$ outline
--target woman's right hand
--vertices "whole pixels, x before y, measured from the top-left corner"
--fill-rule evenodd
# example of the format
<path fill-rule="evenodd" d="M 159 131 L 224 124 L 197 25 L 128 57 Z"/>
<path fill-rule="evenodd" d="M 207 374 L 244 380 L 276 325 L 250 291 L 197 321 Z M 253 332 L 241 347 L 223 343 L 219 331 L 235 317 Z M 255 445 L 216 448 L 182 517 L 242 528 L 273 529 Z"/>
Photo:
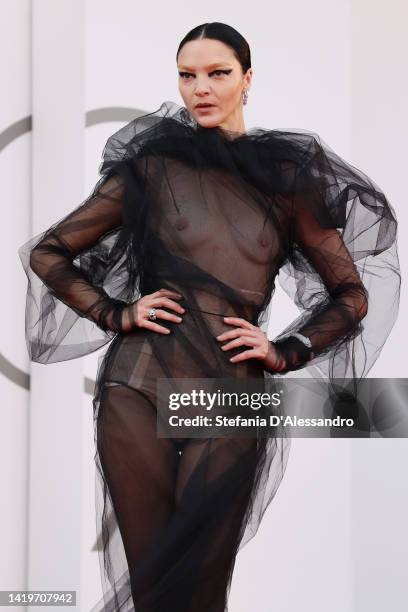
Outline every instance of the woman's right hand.
<path fill-rule="evenodd" d="M 156 308 L 156 319 L 163 319 L 179 323 L 183 319 L 179 316 L 162 309 L 167 308 L 181 314 L 185 312 L 185 309 L 173 300 L 182 298 L 183 296 L 175 291 L 162 288 L 154 293 L 145 295 L 136 301 L 124 307 L 122 311 L 121 327 L 123 333 L 129 332 L 136 327 L 146 328 L 159 333 L 166 334 L 170 333 L 169 329 L 148 318 L 148 312 L 150 308 Z"/>

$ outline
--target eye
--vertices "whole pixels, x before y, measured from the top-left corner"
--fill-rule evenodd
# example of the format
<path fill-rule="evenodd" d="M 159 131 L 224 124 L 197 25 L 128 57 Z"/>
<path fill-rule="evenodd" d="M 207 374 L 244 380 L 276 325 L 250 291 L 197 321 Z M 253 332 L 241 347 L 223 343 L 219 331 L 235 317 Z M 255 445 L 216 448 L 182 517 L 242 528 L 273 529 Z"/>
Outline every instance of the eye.
<path fill-rule="evenodd" d="M 219 69 L 209 73 L 211 74 L 209 75 L 218 73 L 217 76 L 224 74 L 227 75 L 231 73 L 232 71 L 232 69 L 223 70 Z"/>
<path fill-rule="evenodd" d="M 227 75 L 231 73 L 233 69 L 227 69 L 223 70 L 219 69 L 215 70 L 208 74 L 211 76 L 212 75 L 220 76 L 224 74 Z M 183 80 L 189 80 L 189 76 L 195 76 L 188 72 L 183 71 L 179 71 L 179 75 L 182 79 Z"/>

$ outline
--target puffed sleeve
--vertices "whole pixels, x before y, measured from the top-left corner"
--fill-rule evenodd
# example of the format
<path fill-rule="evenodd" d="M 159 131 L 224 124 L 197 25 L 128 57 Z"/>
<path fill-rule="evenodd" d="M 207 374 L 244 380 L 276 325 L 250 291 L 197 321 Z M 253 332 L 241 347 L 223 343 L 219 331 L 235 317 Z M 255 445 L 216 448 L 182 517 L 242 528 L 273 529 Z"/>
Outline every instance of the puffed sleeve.
<path fill-rule="evenodd" d="M 282 374 L 307 366 L 313 375 L 318 374 L 330 379 L 363 378 L 377 358 L 397 318 L 400 292 L 400 274 L 397 250 L 397 223 L 395 213 L 383 192 L 369 177 L 340 157 L 316 133 L 295 134 L 304 147 L 303 162 L 298 166 L 291 196 L 291 216 L 292 246 L 278 276 L 278 282 L 297 305 L 302 314 L 272 341 L 287 362 Z"/>
<path fill-rule="evenodd" d="M 125 306 L 139 298 L 149 288 L 144 273 L 149 261 L 148 220 L 152 206 L 150 188 L 154 171 L 148 152 L 148 144 L 164 122 L 167 113 L 178 105 L 163 103 L 159 110 L 132 119 L 109 137 L 105 144 L 99 169 L 100 177 L 89 196 L 72 212 L 44 232 L 32 238 L 20 247 L 18 252 L 28 280 L 26 299 L 25 327 L 27 348 L 31 360 L 44 364 L 77 358 L 99 349 L 121 331 L 122 311 Z"/>
<path fill-rule="evenodd" d="M 19 255 L 28 279 L 25 325 L 28 352 L 31 360 L 41 363 L 50 363 L 75 358 L 94 351 L 110 340 L 120 328 L 121 310 L 125 301 L 107 293 L 104 283 L 112 290 L 119 287 L 114 287 L 107 277 L 108 267 L 112 267 L 113 260 L 117 261 L 120 249 L 118 237 L 122 221 L 122 185 L 118 175 L 107 173 L 99 179 L 91 194 L 76 209 L 42 233 L 33 238 L 19 248 Z"/>

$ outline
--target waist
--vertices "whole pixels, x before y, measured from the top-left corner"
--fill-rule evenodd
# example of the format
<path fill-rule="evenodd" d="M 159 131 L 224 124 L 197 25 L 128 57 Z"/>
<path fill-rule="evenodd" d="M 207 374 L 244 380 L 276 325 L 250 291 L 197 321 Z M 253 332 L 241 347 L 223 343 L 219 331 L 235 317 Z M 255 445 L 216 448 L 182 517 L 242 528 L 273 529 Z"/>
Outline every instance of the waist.
<path fill-rule="evenodd" d="M 184 308 L 186 312 L 190 311 L 200 313 L 221 319 L 225 317 L 238 317 L 243 318 L 255 324 L 259 314 L 262 309 L 260 297 L 262 293 L 253 291 L 245 291 L 241 289 L 239 294 L 235 289 L 226 287 L 226 295 L 218 295 L 207 290 L 180 286 L 167 283 L 162 283 L 161 287 L 174 291 L 183 296 L 174 300 Z M 155 289 L 148 291 L 153 293 Z"/>

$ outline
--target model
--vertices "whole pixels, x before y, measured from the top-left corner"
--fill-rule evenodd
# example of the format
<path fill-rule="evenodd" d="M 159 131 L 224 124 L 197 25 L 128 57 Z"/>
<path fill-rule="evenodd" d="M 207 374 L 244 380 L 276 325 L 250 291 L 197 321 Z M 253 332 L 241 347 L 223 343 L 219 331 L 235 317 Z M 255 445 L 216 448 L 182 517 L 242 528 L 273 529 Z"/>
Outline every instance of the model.
<path fill-rule="evenodd" d="M 217 22 L 194 27 L 180 43 L 177 53 L 179 88 L 185 106 L 166 101 L 158 110 L 134 119 L 107 139 L 99 179 L 91 194 L 69 215 L 21 247 L 19 253 L 29 280 L 25 331 L 31 360 L 46 363 L 81 357 L 110 342 L 98 369 L 94 398 L 95 456 L 97 471 L 97 516 L 103 546 L 100 553 L 104 598 L 92 610 L 152 612 L 225 612 L 236 553 L 254 534 L 281 481 L 288 456 L 288 440 L 281 436 L 255 437 L 166 438 L 157 436 L 157 379 L 261 379 L 279 377 L 304 367 L 315 374 L 332 380 L 363 377 L 375 361 L 397 317 L 400 281 L 396 243 L 397 224 L 394 211 L 381 190 L 366 175 L 339 157 L 317 134 L 306 130 L 244 129 L 243 107 L 247 102 L 253 74 L 248 43 L 233 27 Z M 275 340 L 268 339 L 265 326 L 271 315 L 271 301 L 278 272 L 281 283 L 302 312 Z"/>

